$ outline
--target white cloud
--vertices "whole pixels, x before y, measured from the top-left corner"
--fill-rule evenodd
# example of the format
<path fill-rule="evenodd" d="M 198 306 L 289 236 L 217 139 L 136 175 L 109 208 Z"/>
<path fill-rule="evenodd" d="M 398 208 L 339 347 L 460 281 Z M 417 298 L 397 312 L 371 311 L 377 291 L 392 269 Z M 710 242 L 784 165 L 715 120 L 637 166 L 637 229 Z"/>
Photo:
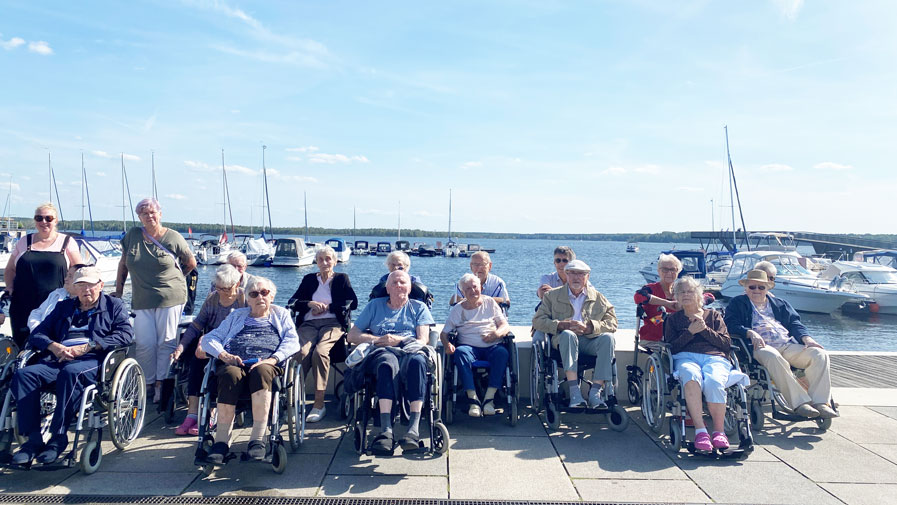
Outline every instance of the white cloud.
<path fill-rule="evenodd" d="M 704 162 L 709 167 L 715 169 L 724 169 L 726 168 L 726 164 L 722 162 L 718 161 L 708 161 L 710 160 Z"/>
<path fill-rule="evenodd" d="M 186 200 L 187 198 L 185 195 L 181 194 L 174 193 L 172 194 L 166 194 L 165 197 L 170 199 L 177 200 Z"/>
<path fill-rule="evenodd" d="M 851 165 L 849 165 L 832 162 L 822 162 L 817 164 L 812 167 L 816 169 L 829 170 L 834 170 L 838 171 L 851 170 L 855 168 Z"/>
<path fill-rule="evenodd" d="M 793 167 L 785 164 L 775 163 L 770 164 L 761 165 L 760 170 L 764 171 L 775 172 L 792 171 Z"/>
<path fill-rule="evenodd" d="M 211 171 L 215 169 L 206 163 L 198 161 L 189 160 L 185 160 L 183 164 L 190 168 L 201 171 Z"/>
<path fill-rule="evenodd" d="M 35 42 L 30 42 L 28 45 L 28 51 L 43 55 L 52 55 L 54 52 L 46 41 L 37 41 Z"/>
<path fill-rule="evenodd" d="M 601 172 L 602 175 L 621 175 L 626 173 L 626 169 L 622 167 L 618 166 L 609 167 Z"/>
<path fill-rule="evenodd" d="M 779 10 L 781 14 L 790 20 L 796 19 L 804 3 L 804 0 L 773 0 L 773 2 Z"/>
<path fill-rule="evenodd" d="M 140 161 L 141 157 L 134 155 L 125 153 L 121 154 L 114 154 L 99 150 L 94 150 L 90 153 L 98 157 L 109 159 L 116 159 L 122 156 L 124 160 L 131 161 Z"/>
<path fill-rule="evenodd" d="M 654 174 L 658 174 L 660 171 L 660 166 L 653 164 L 648 164 L 640 166 L 634 168 L 633 171 L 637 173 Z"/>
<path fill-rule="evenodd" d="M 210 165 L 204 162 L 191 160 L 185 160 L 184 165 L 197 171 L 206 172 L 213 172 L 219 170 L 221 166 L 216 166 Z M 248 175 L 257 175 L 259 171 L 240 165 L 225 165 L 227 172 L 238 173 Z M 268 169 L 270 173 L 272 169 Z"/>
<path fill-rule="evenodd" d="M 0 47 L 8 51 L 16 48 L 25 44 L 25 40 L 19 37 L 14 37 L 6 41 L 0 38 Z"/>
<path fill-rule="evenodd" d="M 309 161 L 313 163 L 334 164 L 347 164 L 355 162 L 364 163 L 368 163 L 370 160 L 364 156 L 357 155 L 353 156 L 349 156 L 341 154 L 313 153 L 309 156 Z"/>
<path fill-rule="evenodd" d="M 694 192 L 700 192 L 704 190 L 704 188 L 696 187 L 685 186 L 681 186 L 676 188 L 677 191 Z"/>
<path fill-rule="evenodd" d="M 299 156 L 287 156 L 286 159 L 288 161 L 299 162 L 303 161 L 303 158 Z"/>
<path fill-rule="evenodd" d="M 319 151 L 319 148 L 315 146 L 305 146 L 303 147 L 286 148 L 287 153 L 288 152 L 314 152 Z"/>
<path fill-rule="evenodd" d="M 426 210 L 419 210 L 412 213 L 416 216 L 427 217 L 442 217 L 442 215 L 440 214 L 430 212 Z"/>
<path fill-rule="evenodd" d="M 318 179 L 308 176 L 292 175 L 288 175 L 282 174 L 279 170 L 270 168 L 267 169 L 268 175 L 275 179 L 287 182 L 308 183 L 317 183 Z"/>
<path fill-rule="evenodd" d="M 99 171 L 95 173 L 96 176 L 103 177 L 107 176 L 107 174 L 105 172 Z"/>
<path fill-rule="evenodd" d="M 244 166 L 238 165 L 226 165 L 227 171 L 232 172 L 239 173 L 247 175 L 256 175 L 260 172 Z"/>
<path fill-rule="evenodd" d="M 470 161 L 463 163 L 461 166 L 462 169 L 469 170 L 469 169 L 482 167 L 483 163 L 479 161 Z"/>
<path fill-rule="evenodd" d="M 0 182 L 0 190 L 10 190 L 10 189 L 15 192 L 20 191 L 21 189 L 20 185 L 17 183 L 12 182 L 8 181 L 3 181 L 5 182 Z"/>

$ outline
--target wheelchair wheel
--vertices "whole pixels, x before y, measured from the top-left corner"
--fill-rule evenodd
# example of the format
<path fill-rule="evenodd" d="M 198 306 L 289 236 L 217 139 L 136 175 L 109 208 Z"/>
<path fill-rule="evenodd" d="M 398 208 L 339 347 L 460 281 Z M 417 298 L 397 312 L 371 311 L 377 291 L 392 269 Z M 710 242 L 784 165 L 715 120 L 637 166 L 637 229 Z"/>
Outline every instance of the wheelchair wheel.
<path fill-rule="evenodd" d="M 684 436 L 680 421 L 674 417 L 671 417 L 669 422 L 670 424 L 670 447 L 673 452 L 678 452 L 682 449 Z"/>
<path fill-rule="evenodd" d="M 641 401 L 642 397 L 642 393 L 638 382 L 635 378 L 631 378 L 627 381 L 628 383 L 628 399 L 631 405 L 639 405 Z"/>
<path fill-rule="evenodd" d="M 356 453 L 360 455 L 364 453 L 365 447 L 365 439 L 364 432 L 360 425 L 356 422 L 353 427 L 353 440 L 354 446 Z"/>
<path fill-rule="evenodd" d="M 102 460 L 102 452 L 101 447 L 96 439 L 91 439 L 84 447 L 80 455 L 80 467 L 82 472 L 87 475 L 95 473 L 98 469 Z"/>
<path fill-rule="evenodd" d="M 557 407 L 553 403 L 549 401 L 546 410 L 546 421 L 550 428 L 555 430 L 559 429 L 560 425 L 560 413 Z"/>
<path fill-rule="evenodd" d="M 445 454 L 449 449 L 450 438 L 448 428 L 441 422 L 437 421 L 434 426 L 432 445 L 432 450 L 440 454 Z"/>
<path fill-rule="evenodd" d="M 513 427 L 517 425 L 519 420 L 518 403 L 517 399 L 512 396 L 510 400 L 509 411 L 509 424 Z"/>
<path fill-rule="evenodd" d="M 116 448 L 123 450 L 135 440 L 139 434 L 143 424 L 146 407 L 146 386 L 143 372 L 138 363 L 132 358 L 127 358 L 116 369 L 111 388 L 111 401 L 108 408 L 108 419 L 111 439 Z"/>
<path fill-rule="evenodd" d="M 646 372 L 643 377 L 642 400 L 641 406 L 643 415 L 646 421 L 653 431 L 659 432 L 661 428 L 665 413 L 664 408 L 665 395 L 663 371 L 661 366 L 653 357 L 648 359 Z"/>
<path fill-rule="evenodd" d="M 724 432 L 730 437 L 737 433 L 738 427 L 738 421 L 742 416 L 740 404 L 734 394 L 733 395 L 731 390 L 727 395 L 727 406 L 724 421 Z"/>
<path fill-rule="evenodd" d="M 344 380 L 339 380 L 334 388 L 334 392 L 338 403 L 338 408 L 337 410 L 339 420 L 344 420 L 348 418 L 349 413 L 348 404 L 344 390 Z"/>
<path fill-rule="evenodd" d="M 541 358 L 542 346 L 535 342 L 532 348 L 530 378 L 530 399 L 531 407 L 534 413 L 538 414 L 543 405 L 543 376 Z"/>
<path fill-rule="evenodd" d="M 765 418 L 762 407 L 762 403 L 757 400 L 751 400 L 750 405 L 750 422 L 751 430 L 756 433 L 762 430 L 764 424 Z"/>
<path fill-rule="evenodd" d="M 629 424 L 629 417 L 627 412 L 621 405 L 614 405 L 611 410 L 607 415 L 607 418 L 610 428 L 615 431 L 620 432 L 625 431 Z"/>
<path fill-rule="evenodd" d="M 827 431 L 831 427 L 832 423 L 832 418 L 823 419 L 817 418 L 815 420 L 817 427 L 821 431 Z"/>
<path fill-rule="evenodd" d="M 271 463 L 272 465 L 272 470 L 277 474 L 281 474 L 285 471 L 287 464 L 288 457 L 286 449 L 282 443 L 276 445 L 275 450 L 273 451 Z"/>
<path fill-rule="evenodd" d="M 287 419 L 288 437 L 291 451 L 294 452 L 298 451 L 304 441 L 305 425 L 305 388 L 304 375 L 299 364 L 295 362 L 291 361 L 290 368 L 288 372 L 287 383 L 291 385 L 288 391 L 284 392 L 287 399 Z M 277 447 L 282 449 L 282 444 Z M 275 472 L 279 473 L 276 469 L 275 464 Z"/>

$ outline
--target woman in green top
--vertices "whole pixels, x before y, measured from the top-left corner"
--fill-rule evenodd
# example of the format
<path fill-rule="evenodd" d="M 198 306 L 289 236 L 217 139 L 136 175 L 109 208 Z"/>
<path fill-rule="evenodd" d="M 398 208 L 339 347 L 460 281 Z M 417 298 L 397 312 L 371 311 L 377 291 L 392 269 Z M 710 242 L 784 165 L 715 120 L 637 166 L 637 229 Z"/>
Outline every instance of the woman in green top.
<path fill-rule="evenodd" d="M 146 198 L 137 203 L 136 210 L 143 227 L 132 227 L 121 241 L 123 254 L 119 264 L 114 295 L 120 297 L 126 280 L 130 272 L 132 293 L 131 308 L 134 313 L 135 355 L 145 374 L 148 393 L 154 389 L 153 402 L 159 402 L 161 392 L 161 381 L 166 377 L 170 361 L 169 357 L 177 345 L 177 330 L 180 317 L 186 298 L 187 289 L 185 275 L 196 267 L 196 261 L 187 243 L 180 234 L 161 225 L 161 207 L 156 199 Z"/>

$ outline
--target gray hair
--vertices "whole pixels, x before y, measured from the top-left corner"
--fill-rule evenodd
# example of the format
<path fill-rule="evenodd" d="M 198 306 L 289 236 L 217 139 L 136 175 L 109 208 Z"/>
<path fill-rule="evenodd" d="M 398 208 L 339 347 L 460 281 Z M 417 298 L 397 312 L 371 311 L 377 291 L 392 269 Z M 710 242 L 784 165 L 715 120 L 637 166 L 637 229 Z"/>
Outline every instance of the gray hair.
<path fill-rule="evenodd" d="M 479 257 L 481 258 L 486 262 L 490 264 L 492 264 L 491 258 L 489 254 L 486 251 L 480 250 L 471 255 L 471 262 L 475 257 Z"/>
<path fill-rule="evenodd" d="M 272 293 L 272 296 L 276 296 L 277 290 L 276 286 L 270 279 L 263 277 L 257 276 L 253 276 L 250 280 L 246 290 L 247 293 L 256 290 L 260 289 L 260 285 L 265 285 L 269 288 Z"/>
<path fill-rule="evenodd" d="M 776 277 L 777 270 L 774 264 L 768 261 L 760 261 L 752 268 L 761 270 L 767 273 L 767 277 L 771 279 L 772 278 Z"/>
<path fill-rule="evenodd" d="M 675 281 L 673 284 L 672 289 L 674 297 L 677 301 L 682 301 L 680 295 L 687 291 L 693 290 L 695 293 L 695 297 L 699 299 L 702 295 L 703 290 L 701 285 L 697 280 L 690 276 L 683 276 Z"/>
<path fill-rule="evenodd" d="M 245 266 L 247 263 L 247 258 L 245 254 L 240 251 L 236 250 L 228 254 L 227 259 L 227 264 L 233 265 L 235 261 L 237 261 Z"/>
<path fill-rule="evenodd" d="M 151 210 L 158 212 L 161 212 L 161 206 L 159 202 L 154 198 L 149 197 L 143 199 L 136 205 L 135 212 L 139 214 L 141 213 L 143 209 L 148 208 Z"/>
<path fill-rule="evenodd" d="M 388 275 L 387 280 L 387 284 L 388 284 L 396 277 L 403 275 L 408 278 L 409 284 L 410 282 L 410 274 L 407 272 L 403 270 L 395 270 Z"/>
<path fill-rule="evenodd" d="M 576 256 L 574 252 L 571 247 L 565 246 L 559 246 L 554 249 L 553 255 L 564 255 L 571 261 L 575 260 Z"/>
<path fill-rule="evenodd" d="M 337 261 L 337 256 L 336 252 L 332 247 L 328 245 L 324 245 L 317 250 L 315 257 L 317 261 L 317 256 L 323 253 L 329 255 L 332 260 Z"/>
<path fill-rule="evenodd" d="M 679 271 L 682 271 L 682 264 L 680 260 L 675 255 L 671 254 L 661 254 L 658 259 L 657 266 L 659 270 L 663 265 L 668 264 L 674 267 Z"/>
<path fill-rule="evenodd" d="M 471 273 L 465 273 L 460 279 L 458 283 L 459 287 L 463 287 L 467 285 L 475 282 L 479 285 L 481 280 L 475 275 Z"/>
<path fill-rule="evenodd" d="M 386 257 L 386 262 L 387 268 L 392 260 L 397 260 L 401 262 L 406 270 L 410 268 L 410 257 L 404 252 L 400 250 L 394 250 Z"/>
<path fill-rule="evenodd" d="M 226 288 L 235 286 L 241 281 L 241 273 L 231 264 L 223 264 L 216 269 L 214 283 L 216 287 Z"/>

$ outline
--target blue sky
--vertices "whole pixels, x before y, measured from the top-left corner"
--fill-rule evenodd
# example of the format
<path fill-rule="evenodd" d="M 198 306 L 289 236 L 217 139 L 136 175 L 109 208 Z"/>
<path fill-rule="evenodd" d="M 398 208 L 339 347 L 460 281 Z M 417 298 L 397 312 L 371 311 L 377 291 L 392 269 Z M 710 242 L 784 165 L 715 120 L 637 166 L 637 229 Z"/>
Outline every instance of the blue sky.
<path fill-rule="evenodd" d="M 80 218 L 80 154 L 84 152 L 95 218 L 121 218 L 120 157 L 124 152 L 133 202 L 150 193 L 150 158 L 153 151 L 165 221 L 221 222 L 221 148 L 225 153 L 235 222 L 260 222 L 262 147 L 265 143 L 274 226 L 300 225 L 303 191 L 307 192 L 310 225 L 351 228 L 354 205 L 359 227 L 395 227 L 400 204 L 403 227 L 443 231 L 447 226 L 449 188 L 453 188 L 454 230 L 528 232 L 646 232 L 711 228 L 711 198 L 718 229 L 728 219 L 724 125 L 729 124 L 730 144 L 748 228 L 893 234 L 894 160 L 897 156 L 897 5 L 890 1 L 624 2 L 360 2 L 324 1 L 41 2 L 8 0 L 0 4 L 0 175 L 2 193 L 12 177 L 13 215 L 27 215 L 48 196 L 47 156 L 50 151 L 66 219 Z"/>

